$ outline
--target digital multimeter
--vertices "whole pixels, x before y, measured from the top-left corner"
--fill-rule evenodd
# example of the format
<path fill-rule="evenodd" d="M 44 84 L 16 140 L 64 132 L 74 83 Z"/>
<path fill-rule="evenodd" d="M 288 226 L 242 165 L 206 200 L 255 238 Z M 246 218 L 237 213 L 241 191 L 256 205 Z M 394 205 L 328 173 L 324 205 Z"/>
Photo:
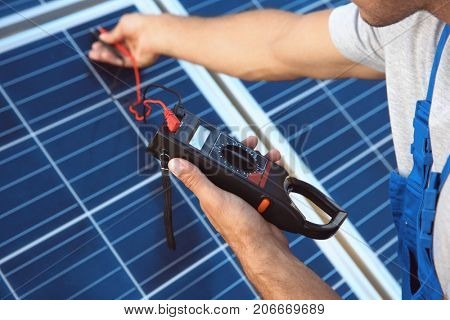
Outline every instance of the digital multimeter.
<path fill-rule="evenodd" d="M 186 110 L 182 105 L 178 105 L 172 110 L 181 123 L 176 132 L 170 132 L 165 124 L 158 130 L 149 145 L 148 151 L 165 163 L 172 158 L 183 158 L 194 164 L 217 186 L 244 199 L 252 206 L 268 221 L 283 230 L 304 235 L 316 239 L 326 239 L 334 235 L 347 217 L 347 213 L 320 191 L 308 183 L 292 178 L 284 168 L 268 159 L 259 152 L 252 149 Z M 324 211 L 332 219 L 326 224 L 320 225 L 308 221 L 292 201 L 289 195 L 291 192 L 300 194 L 307 198 Z"/>

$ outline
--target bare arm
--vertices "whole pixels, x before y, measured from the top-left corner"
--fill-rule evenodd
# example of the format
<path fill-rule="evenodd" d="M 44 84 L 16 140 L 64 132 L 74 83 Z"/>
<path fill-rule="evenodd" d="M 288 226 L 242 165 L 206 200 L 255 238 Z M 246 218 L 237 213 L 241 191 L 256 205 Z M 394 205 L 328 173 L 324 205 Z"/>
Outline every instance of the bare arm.
<path fill-rule="evenodd" d="M 340 299 L 337 294 L 313 272 L 294 256 L 289 248 L 288 242 L 283 233 L 273 225 L 265 221 L 258 212 L 242 199 L 217 187 L 196 167 L 185 160 L 177 159 L 169 161 L 169 168 L 197 197 L 203 210 L 210 221 L 221 234 L 236 254 L 247 276 L 264 299 Z M 273 150 L 266 155 L 273 161 L 280 161 L 280 152 Z M 255 147 L 258 140 L 254 137 L 249 137 L 245 143 L 250 147 Z"/>
<path fill-rule="evenodd" d="M 368 67 L 356 64 L 344 57 L 335 47 L 331 40 L 328 29 L 329 10 L 302 15 L 276 10 L 260 10 L 213 18 L 183 17 L 169 15 L 145 16 L 136 14 L 124 16 L 116 28 L 109 34 L 105 35 L 104 40 L 108 42 L 125 41 L 143 66 L 153 62 L 157 56 L 163 54 L 206 66 L 210 70 L 226 73 L 247 80 L 281 80 L 302 77 L 327 78 L 352 77 L 369 78 L 380 78 L 385 75 Z M 91 58 L 114 63 L 112 56 L 105 52 L 96 44 L 90 54 Z"/>

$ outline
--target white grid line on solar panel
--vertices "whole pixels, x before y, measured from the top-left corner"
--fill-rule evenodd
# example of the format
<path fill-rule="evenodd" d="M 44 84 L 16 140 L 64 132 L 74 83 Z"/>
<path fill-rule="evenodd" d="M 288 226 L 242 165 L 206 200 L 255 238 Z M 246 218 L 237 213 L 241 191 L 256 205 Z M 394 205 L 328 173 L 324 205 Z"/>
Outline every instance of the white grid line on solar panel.
<path fill-rule="evenodd" d="M 106 201 L 100 204 L 87 212 L 82 214 L 58 227 L 52 231 L 42 236 L 28 244 L 8 255 L 0 259 L 0 265 L 4 264 L 17 256 L 41 243 L 74 225 L 84 219 L 89 217 L 112 204 L 122 199 L 128 195 L 149 184 L 155 180 L 160 177 L 160 173 L 156 173 L 135 185 L 117 195 Z"/>
<path fill-rule="evenodd" d="M 101 26 L 106 29 L 113 26 L 119 21 L 120 17 L 119 15 L 108 20 L 102 21 Z M 82 36 L 88 34 L 90 31 L 89 27 L 88 29 L 81 30 L 77 32 L 72 34 L 73 38 L 77 38 L 80 36 Z"/>
<path fill-rule="evenodd" d="M 365 163 L 361 166 L 360 166 L 356 168 L 358 169 L 354 170 L 343 178 L 341 179 L 331 187 L 327 188 L 327 190 L 331 193 L 339 188 L 344 184 L 364 171 L 380 160 L 376 157 Z M 386 154 L 393 153 L 394 151 L 394 147 L 392 146 L 387 150 Z"/>
<path fill-rule="evenodd" d="M 370 148 L 366 149 L 359 154 L 353 157 L 342 165 L 331 172 L 326 176 L 319 179 L 322 183 L 326 182 L 351 165 L 355 163 L 362 157 L 370 153 L 372 153 L 375 148 L 379 148 L 392 141 L 392 135 L 388 132 L 386 136 L 375 143 Z M 351 152 L 361 147 L 365 142 L 362 139 L 348 148 L 320 166 L 312 171 L 315 175 L 328 167 Z M 351 125 L 348 124 L 328 137 L 310 148 L 302 150 L 301 156 L 305 158 L 311 153 L 318 150 L 321 147 L 330 142 L 341 134 L 351 129 Z M 384 103 L 377 107 L 355 121 L 360 122 L 366 120 L 380 111 L 386 110 L 385 109 Z M 376 130 L 367 136 L 372 139 L 385 130 L 391 128 L 389 123 L 384 126 Z"/>
<path fill-rule="evenodd" d="M 224 260 L 213 268 L 211 272 L 206 273 L 198 278 L 193 282 L 185 287 L 181 289 L 167 299 L 172 299 L 178 295 L 182 292 L 188 289 L 196 283 L 198 282 L 217 269 L 226 263 L 227 259 L 224 259 Z M 313 261 L 323 254 L 321 251 L 318 251 L 315 253 L 310 257 L 303 262 L 307 266 Z M 342 278 L 335 283 L 335 284 L 331 286 L 334 290 L 336 290 L 346 282 Z M 232 289 L 232 287 L 233 287 L 245 279 L 241 278 L 236 282 L 238 283 L 233 283 L 225 290 L 228 291 Z M 336 270 L 333 270 L 327 274 L 327 276 L 331 274 L 337 273 Z M 212 299 L 216 299 L 217 297 L 216 296 Z M 324 276 L 322 279 L 326 280 Z M 234 254 L 233 257 L 235 256 Z"/>
<path fill-rule="evenodd" d="M 125 292 L 119 296 L 113 299 L 116 300 L 121 300 L 123 299 L 130 294 L 136 290 L 135 288 L 131 288 L 131 289 Z"/>
<path fill-rule="evenodd" d="M 4 90 L 2 86 L 0 86 L 0 91 L 12 109 L 13 109 L 17 116 L 32 136 L 33 139 L 52 166 L 60 178 L 63 182 L 65 186 L 70 192 L 84 212 L 85 214 L 89 211 L 71 185 L 52 158 L 39 139 L 35 134 L 13 102 L 9 97 Z M 131 280 L 136 286 L 140 293 L 144 296 L 145 294 L 130 271 L 125 265 L 123 261 L 111 244 L 105 235 L 92 216 L 88 216 L 89 219 L 107 246 Z"/>
<path fill-rule="evenodd" d="M 352 119 L 355 124 L 349 123 L 345 126 L 344 126 L 325 139 L 307 149 L 302 150 L 302 155 L 305 156 L 325 145 L 328 142 L 346 132 L 355 126 L 353 125 L 357 124 L 365 120 L 379 112 L 385 109 L 388 103 L 384 102 L 383 103 L 370 110 L 369 112 L 358 118 L 356 120 Z M 317 126 L 340 112 L 337 108 L 331 112 L 327 113 L 327 115 L 320 118 L 315 121 L 307 126 L 308 131 L 309 130 Z M 371 88 L 343 105 L 341 106 L 344 110 L 373 92 L 379 88 Z M 325 98 L 323 95 L 321 95 L 301 107 L 301 112 L 307 109 L 321 100 Z M 287 140 L 290 141 L 296 138 L 305 132 L 306 129 L 302 128 L 302 129 L 291 135 L 287 137 Z M 370 142 L 369 150 L 377 150 L 378 144 L 374 144 Z M 320 169 L 321 171 L 327 167 L 321 166 Z M 367 136 L 367 140 L 373 134 L 371 134 Z M 357 143 L 361 144 L 366 143 L 365 141 Z M 341 152 L 338 156 L 342 157 L 343 155 Z M 355 148 L 354 144 L 351 148 Z M 332 164 L 329 160 L 328 164 Z"/>
<path fill-rule="evenodd" d="M 60 164 L 74 157 L 82 152 L 116 136 L 131 129 L 127 127 L 124 127 L 101 138 L 59 159 L 54 160 L 56 164 Z M 72 183 L 79 180 L 96 171 L 97 170 L 106 166 L 137 149 L 140 146 L 135 146 L 122 152 L 92 168 L 68 180 Z M 0 219 L 1 219 L 27 206 L 23 202 L 20 207 L 13 208 L 8 211 L 1 214 Z M 1 192 L 25 180 L 21 178 L 11 182 L 0 189 Z M 49 167 L 46 165 L 25 176 L 29 179 L 39 172 L 43 171 L 43 169 Z M 28 205 L 43 197 L 39 195 L 34 198 L 29 199 L 26 203 Z M 87 121 L 79 125 L 81 128 L 91 123 L 96 121 Z M 48 139 L 44 145 L 56 140 L 62 136 Z M 99 116 L 100 119 L 109 114 L 106 112 Z M 60 134 L 60 135 L 73 133 L 68 130 Z M 117 112 L 115 110 L 109 113 Z M 80 128 L 74 128 L 74 131 Z M 6 160 L 10 161 L 11 157 Z M 100 120 L 98 119 L 90 119 L 93 120 Z M 103 189 L 99 191 L 105 190 Z"/>
<path fill-rule="evenodd" d="M 308 97 L 314 93 L 320 90 L 325 84 L 325 82 L 322 83 L 305 91 L 276 107 L 272 110 L 268 111 L 267 114 L 272 120 L 276 124 L 277 124 L 288 119 L 309 108 L 319 102 L 327 98 L 325 93 L 321 94 L 310 101 L 293 110 L 289 110 L 289 113 L 282 116 L 282 114 L 286 112 L 288 108 L 294 107 L 294 104 L 298 103 L 302 100 Z M 340 83 L 333 88 L 333 92 L 339 91 L 344 89 L 352 83 L 356 81 L 355 79 L 349 79 Z"/>
<path fill-rule="evenodd" d="M 309 258 L 309 259 L 305 260 L 304 264 L 307 265 L 311 263 L 314 260 L 321 255 L 322 255 L 322 252 L 318 251 Z M 166 282 L 173 283 L 186 274 L 184 269 L 180 274 L 178 274 L 168 281 Z M 334 286 L 333 284 L 333 289 L 335 290 L 345 283 L 344 279 L 340 279 Z M 188 268 L 189 272 L 202 264 L 196 262 Z M 208 259 L 212 257 L 211 253 L 198 261 L 206 262 L 207 258 L 205 261 L 201 261 L 205 258 L 208 257 Z M 221 263 L 217 264 L 220 265 L 224 264 L 227 260 L 228 259 L 224 259 Z M 180 293 L 177 293 L 172 296 L 169 299 L 173 298 Z M 187 289 L 187 287 L 183 287 L 180 291 L 183 291 Z M 244 281 L 244 278 L 240 278 L 239 281 Z M 154 290 L 154 291 L 158 290 L 158 288 Z M 166 287 L 163 284 L 164 288 Z M 226 244 L 223 245 L 227 246 Z"/>
<path fill-rule="evenodd" d="M 297 13 L 306 13 L 319 7 L 324 5 L 330 8 L 334 7 L 330 5 L 330 0 L 318 0 L 318 1 L 311 3 L 307 5 L 293 10 Z M 239 12 L 251 7 L 254 7 L 258 9 L 264 9 L 264 0 L 261 1 L 255 0 L 259 2 L 257 4 L 252 0 L 249 3 L 243 4 L 235 8 L 228 11 L 224 12 L 224 14 Z M 208 0 L 206 1 L 200 2 L 190 7 L 186 8 L 189 13 L 194 12 L 211 5 L 219 0 Z M 281 10 L 288 10 L 292 11 L 293 7 L 301 6 L 303 2 L 306 2 L 306 0 L 302 0 L 298 1 L 294 1 L 290 3 L 280 7 Z M 339 5 L 347 2 L 346 0 L 341 2 Z"/>
<path fill-rule="evenodd" d="M 31 200 L 25 204 L 21 205 L 24 207 L 29 204 L 33 201 L 33 199 L 29 199 Z M 204 111 L 205 114 L 210 112 L 213 110 L 209 109 Z M 60 216 L 62 212 L 58 212 L 54 217 Z M 92 119 L 83 123 L 83 124 L 87 125 Z M 109 187 L 106 188 L 101 190 L 97 193 L 103 192 Z M 78 180 L 80 176 L 78 176 L 73 178 L 74 180 Z M 36 201 L 41 198 L 43 197 L 39 196 L 38 196 L 36 200 Z M 43 142 L 45 144 L 49 141 L 47 140 Z M 4 216 L 4 214 L 0 217 L 1 218 L 5 217 Z M 69 209 L 65 209 L 62 211 L 66 211 Z M 91 196 L 87 198 L 91 198 L 94 196 Z M 61 134 L 63 134 L 68 131 L 66 131 Z M 186 101 L 188 100 L 190 99 L 186 99 Z M 53 139 L 51 138 L 51 140 L 55 140 Z M 39 168 L 38 171 L 40 171 Z M 47 193 L 44 194 L 47 195 Z M 10 160 L 9 158 L 8 160 Z M 1 248 L 1 244 L 0 246 Z"/>
<path fill-rule="evenodd" d="M 111 113 L 111 110 L 97 117 L 88 120 L 78 127 L 76 128 L 81 128 L 88 124 L 92 122 L 92 120 L 99 119 Z M 36 131 L 36 135 L 39 135 L 51 129 L 56 128 L 54 123 L 47 126 Z M 96 103 L 90 111 L 102 106 L 111 101 L 109 98 L 103 101 Z M 192 94 L 185 97 L 184 101 L 188 101 L 198 96 L 200 93 L 196 92 Z M 2 160 L 1 165 L 9 161 L 17 158 L 17 153 L 9 158 Z M 78 116 L 85 114 L 84 110 L 76 114 L 68 120 L 70 120 L 72 120 Z M 176 80 L 185 80 L 189 78 L 187 76 L 183 76 L 169 83 L 169 84 L 173 84 Z M 70 130 L 74 131 L 76 129 L 72 128 L 61 133 L 60 136 L 67 134 Z M 38 147 L 31 147 L 25 150 L 32 151 Z M 46 140 L 46 143 L 57 139 L 54 137 L 51 139 Z M 67 119 L 66 121 L 61 121 L 57 124 L 60 125 L 68 121 Z M 13 144 L 8 144 L 8 148 L 15 145 L 18 143 Z M 0 149 L 0 152 L 6 149 L 8 149 L 7 148 Z M 125 95 L 123 92 L 121 96 Z M 27 136 L 29 139 L 30 135 Z M 22 142 L 23 140 L 19 141 Z"/>
<path fill-rule="evenodd" d="M 78 55 L 73 55 L 57 61 L 35 70 L 31 72 L 21 76 L 15 78 L 3 83 L 3 87 L 6 88 L 10 86 L 20 82 L 39 75 L 53 69 L 71 62 L 77 59 L 79 59 Z"/>
<path fill-rule="evenodd" d="M 213 297 L 212 298 L 211 300 L 217 300 L 219 299 L 227 293 L 233 289 L 237 286 L 244 280 L 241 279 L 239 279 L 237 280 L 225 289 L 223 290 Z M 168 299 L 170 300 L 174 298 L 174 296 L 172 296 Z"/>
<path fill-rule="evenodd" d="M 309 148 L 302 151 L 302 156 L 305 156 L 310 153 L 317 150 L 323 146 L 327 143 L 343 134 L 354 127 L 354 125 L 359 123 L 367 119 L 381 111 L 385 110 L 387 106 L 387 102 L 383 102 L 355 120 L 353 120 L 354 123 L 349 122 L 344 126 L 343 126 L 325 139 L 314 145 Z M 311 130 L 316 127 L 322 124 L 326 121 L 330 119 L 334 116 L 343 112 L 336 108 L 332 111 L 312 122 L 307 124 L 307 126 L 294 133 L 287 137 L 287 140 L 290 141 L 300 136 L 308 130 Z M 372 143 L 369 145 L 369 148 L 376 150 Z M 344 110 L 352 105 L 344 105 L 343 108 Z M 363 139 L 362 141 L 367 144 L 369 144 Z"/>
<path fill-rule="evenodd" d="M 299 81 L 291 86 L 290 86 L 284 90 L 281 91 L 267 99 L 261 102 L 260 105 L 263 109 L 269 105 L 273 103 L 278 99 L 282 98 L 290 93 L 295 91 L 312 82 L 314 81 L 310 79 L 306 79 L 302 81 Z M 309 94 L 309 92 L 312 93 L 315 91 L 309 89 L 313 89 L 314 88 L 309 88 L 306 90 L 302 90 L 302 94 L 305 96 Z M 252 91 L 250 88 L 246 88 L 251 92 L 257 88 L 254 87 Z M 318 89 L 320 88 L 319 84 L 318 86 L 317 84 Z M 262 82 L 258 82 L 258 84 L 260 83 Z M 299 97 L 296 98 L 299 99 Z"/>
<path fill-rule="evenodd" d="M 344 170 L 348 168 L 372 152 L 370 148 L 365 150 L 351 159 L 324 177 L 320 179 L 320 183 L 324 183 L 331 179 Z M 316 170 L 312 172 L 316 174 L 323 170 L 337 160 L 345 156 L 350 152 L 356 149 L 364 144 L 364 141 L 360 141 L 352 147 L 345 150 L 335 158 L 332 159 L 322 165 Z M 388 135 L 376 142 L 373 147 L 379 148 L 392 141 L 392 134 L 388 134 Z M 386 124 L 386 125 L 380 128 L 367 136 L 371 139 L 388 128 L 390 128 L 390 124 Z"/>
<path fill-rule="evenodd" d="M 314 255 L 307 260 L 305 260 L 305 264 L 309 264 L 310 262 L 320 255 L 321 255 L 321 253 L 320 251 Z M 157 243 L 158 245 L 163 243 L 166 241 L 163 239 Z M 117 239 L 113 242 L 111 243 L 115 244 L 119 239 Z M 131 261 L 127 261 L 127 264 L 131 263 Z M 162 216 L 162 212 L 158 215 L 161 216 Z M 181 232 L 181 230 L 175 233 L 178 234 L 176 233 Z M 7 275 L 9 275 L 13 272 L 11 272 Z M 181 229 L 185 229 L 185 227 L 184 227 Z M 304 237 L 302 237 L 300 238 L 304 239 Z M 42 253 L 40 256 L 42 257 Z M 173 206 L 176 207 L 177 205 Z M 197 222 L 198 220 L 194 221 Z M 153 218 L 152 220 L 154 220 Z M 191 223 L 192 225 L 192 222 Z"/>
<path fill-rule="evenodd" d="M 3 273 L 1 269 L 0 270 L 0 278 L 5 284 L 8 289 L 16 300 L 18 300 L 20 299 L 15 291 L 12 287 L 8 280 Z"/>
<path fill-rule="evenodd" d="M 393 171 L 394 169 L 386 159 L 380 155 L 380 151 L 377 149 L 364 132 L 359 125 L 347 111 L 345 107 L 339 102 L 331 91 L 325 86 L 323 89 L 329 98 L 338 109 L 341 113 L 352 126 L 358 134 L 374 152 L 383 164 L 389 171 Z M 387 107 L 387 101 L 383 104 Z M 382 84 L 385 82 L 381 82 Z"/>
<path fill-rule="evenodd" d="M 130 203 L 126 206 L 114 212 L 110 215 L 99 221 L 99 226 L 106 222 L 112 219 L 125 211 L 138 204 L 138 206 L 127 212 L 127 217 L 129 216 L 150 202 L 152 198 L 146 199 L 141 197 L 136 200 Z M 62 245 L 62 244 L 58 244 L 58 245 L 47 250 L 32 259 L 27 261 L 25 264 L 18 266 L 14 269 L 8 272 L 7 276 L 9 276 L 20 270 L 38 259 L 40 259 L 49 254 Z M 136 228 L 118 238 L 114 239 L 111 244 L 117 244 L 121 241 L 135 232 L 150 224 L 158 218 L 162 217 L 162 211 L 158 215 Z M 71 241 L 72 238 L 77 237 L 82 235 L 92 227 L 80 231 L 76 234 L 67 240 L 63 242 L 63 245 L 67 241 Z M 162 188 L 157 188 L 150 193 L 150 197 L 156 194 L 159 194 Z M 173 209 L 177 208 L 186 202 L 181 201 L 173 205 Z M 127 263 L 131 261 L 129 260 Z"/>
<path fill-rule="evenodd" d="M 319 256 L 323 254 L 320 251 L 318 252 L 306 260 L 305 261 L 305 265 L 307 265 L 310 263 Z M 65 273 L 64 271 L 61 275 L 60 273 L 59 276 L 54 276 L 56 277 L 52 278 L 52 281 L 57 279 L 60 276 Z M 158 243 L 164 243 L 164 239 L 163 239 Z M 90 257 L 96 256 L 95 255 L 95 253 L 93 253 Z M 8 274 L 8 276 L 14 272 L 12 271 Z M 31 293 L 28 293 L 23 296 L 26 296 L 30 294 Z M 96 281 L 95 284 L 99 283 L 99 281 Z M 94 285 L 89 285 L 89 288 L 93 286 Z M 41 254 L 39 258 L 43 257 L 42 256 L 42 254 Z M 46 284 L 50 282 L 49 280 Z M 85 291 L 84 289 L 80 291 Z M 74 294 L 76 296 L 77 294 L 78 293 Z M 104 249 L 100 249 L 100 251 L 102 250 Z M 104 277 L 105 279 L 108 277 Z M 41 288 L 43 285 L 39 287 Z M 35 291 L 33 288 L 33 292 Z M 181 229 L 180 231 L 177 232 L 181 232 Z M 13 271 L 15 272 L 18 270 Z M 163 213 L 159 214 L 162 215 L 162 214 Z M 97 254 L 99 253 L 97 252 L 96 252 Z M 226 258 L 225 261 L 227 260 Z M 128 261 L 127 264 L 129 263 Z M 19 267 L 22 268 L 24 267 Z M 112 274 L 111 272 L 110 275 Z"/>
<path fill-rule="evenodd" d="M 351 290 L 351 289 L 348 291 L 343 295 L 342 294 L 342 299 L 345 300 L 353 293 Z"/>
<path fill-rule="evenodd" d="M 220 263 L 213 268 L 208 271 L 191 283 L 183 288 L 179 290 L 167 298 L 169 300 L 173 299 L 177 296 L 191 287 L 218 269 L 228 261 L 225 259 Z M 214 300 L 219 298 L 226 293 L 243 281 L 243 278 L 241 278 L 236 281 L 230 285 L 221 292 L 211 299 Z M 303 262 L 307 265 L 324 253 L 320 252 L 322 251 L 318 251 L 309 258 Z M 327 276 L 337 272 L 335 269 L 327 273 Z M 326 277 L 321 277 L 325 282 Z M 339 285 L 337 287 L 332 289 L 338 289 Z M 341 280 L 337 281 L 341 283 Z M 342 281 L 342 284 L 346 283 Z M 233 255 L 233 259 L 234 257 L 236 255 Z"/>
<path fill-rule="evenodd" d="M 198 218 L 202 220 L 202 223 L 204 223 L 203 217 L 199 214 L 198 213 L 197 208 L 192 204 L 191 208 L 195 211 L 194 212 L 200 217 Z M 182 194 L 184 197 L 185 195 L 185 194 L 183 190 L 179 187 L 177 183 L 176 184 L 176 185 L 178 189 Z M 299 237 L 300 239 L 297 243 L 304 239 L 304 237 Z M 190 199 L 189 201 L 186 201 L 191 205 Z M 208 225 L 205 223 L 206 227 L 207 225 L 208 229 L 210 229 Z M 212 229 L 211 232 L 213 233 Z"/>
<path fill-rule="evenodd" d="M 78 261 L 62 271 L 43 282 L 31 289 L 26 293 L 21 296 L 23 297 L 29 296 L 32 293 L 42 288 L 52 282 L 56 280 L 62 276 L 91 259 L 95 258 L 99 254 L 107 249 L 106 245 L 105 247 L 99 249 L 93 252 L 81 260 Z M 210 239 L 200 244 L 184 255 L 175 261 L 168 265 L 162 270 L 158 271 L 158 275 L 161 273 L 190 255 L 192 253 L 198 250 L 208 244 L 212 239 Z M 182 230 L 178 230 L 179 233 L 183 231 L 187 228 L 183 226 Z M 144 285 L 146 281 L 142 281 L 138 284 Z M 162 244 L 166 241 L 163 239 Z M 83 291 L 85 288 L 84 288 L 79 291 Z M 77 292 L 74 294 L 76 295 L 79 293 Z M 129 265 L 128 261 L 126 264 Z M 91 283 L 89 286 L 93 284 Z"/>
<path fill-rule="evenodd" d="M 261 5 L 259 0 L 251 0 L 251 1 L 256 8 L 261 9 L 264 7 Z"/>
<path fill-rule="evenodd" d="M 198 222 L 198 220 L 196 219 L 176 232 L 174 233 L 177 234 L 181 232 L 185 229 L 187 229 L 189 226 L 194 224 Z M 157 243 L 159 245 L 165 242 L 165 239 L 163 239 Z M 46 254 L 44 253 L 43 253 L 39 255 L 39 258 L 41 258 Z M 20 269 L 24 267 L 25 266 L 21 266 L 21 267 L 15 269 L 14 272 L 18 271 L 17 269 Z M 51 280 L 55 280 L 59 277 L 56 277 Z M 12 270 L 9 274 L 10 276 L 13 272 Z M 127 264 L 132 263 L 129 261 L 127 261 Z M 162 215 L 162 211 L 159 215 L 161 217 Z M 87 232 L 82 230 L 83 233 Z M 29 264 L 28 262 L 25 264 Z M 175 205 L 174 208 L 176 207 Z"/>
<path fill-rule="evenodd" d="M 112 99 L 108 98 L 104 100 L 99 102 L 98 102 L 91 106 L 86 108 L 55 122 L 48 125 L 35 131 L 37 135 L 39 135 L 49 130 L 59 126 L 78 117 L 83 115 L 96 109 L 111 101 Z M 176 70 L 172 69 L 166 72 L 148 80 L 143 83 L 143 87 L 153 82 L 156 82 L 161 80 L 165 77 L 173 74 L 181 70 L 181 67 L 177 67 Z M 32 137 L 28 134 L 2 146 L 0 146 L 0 152 L 1 152 L 22 142 Z M 34 123 L 40 120 L 48 117 L 52 115 L 56 110 L 54 109 L 46 113 L 30 120 L 29 123 Z M 117 100 L 125 96 L 136 89 L 132 88 L 123 91 L 114 95 L 113 98 Z M 166 84 L 171 86 L 188 79 L 188 75 L 183 75 L 176 79 L 175 79 Z M 191 96 L 184 97 L 184 101 L 187 101 L 195 97 L 199 93 L 195 93 Z M 66 109 L 67 105 L 76 105 L 72 102 L 64 106 L 58 107 L 59 110 L 62 111 Z M 155 112 L 155 116 L 162 111 L 159 110 Z M 157 91 L 156 89 L 149 92 L 153 93 Z M 22 123 L 19 127 L 23 127 Z M 99 92 L 102 93 L 103 89 Z"/>
<path fill-rule="evenodd" d="M 328 8 L 332 8 L 334 7 L 329 4 L 330 0 L 320 0 L 303 7 L 300 8 L 294 11 L 297 13 L 302 13 L 304 14 L 309 12 L 324 5 Z M 345 3 L 344 1 L 343 3 Z"/>
<path fill-rule="evenodd" d="M 61 158 L 56 160 L 57 165 L 69 159 L 93 146 L 97 145 L 103 142 L 107 139 L 110 139 L 125 131 L 129 127 L 125 127 L 104 137 L 99 139 L 92 143 L 82 148 L 78 149 L 74 152 Z M 130 149 L 111 158 L 97 166 L 90 169 L 81 174 L 70 179 L 69 182 L 74 182 L 99 169 L 100 168 L 105 166 L 117 159 L 137 149 L 137 146 Z M 37 228 L 46 222 L 53 220 L 70 210 L 74 206 L 71 206 L 57 213 L 51 217 L 18 234 L 14 237 L 0 244 L 1 247 L 21 236 L 28 233 Z M 115 182 L 83 199 L 83 201 L 87 201 L 103 193 L 126 180 L 137 175 L 137 171 L 132 173 Z M 29 178 L 32 177 L 35 173 L 39 172 L 49 167 L 49 164 L 23 177 Z M 14 181 L 0 189 L 0 191 L 17 183 L 22 182 L 22 178 L 17 179 L 19 180 Z M 43 141 L 44 146 L 50 140 L 54 141 L 59 136 L 53 136 L 53 138 Z M 3 213 L 0 217 L 1 219 L 14 212 L 9 212 Z M 30 199 L 23 207 L 32 203 L 34 199 Z M 86 125 L 94 119 L 92 117 L 90 121 L 83 122 L 82 126 Z M 67 134 L 70 129 L 60 134 Z M 36 201 L 41 198 L 41 196 L 37 196 Z M 208 111 L 212 111 L 210 108 Z M 105 113 L 101 115 L 108 114 Z M 19 209 L 13 210 L 16 211 Z"/>
<path fill-rule="evenodd" d="M 80 81 L 86 79 L 89 75 L 89 73 L 84 73 L 77 76 L 57 84 L 44 90 L 37 92 L 29 96 L 24 98 L 17 101 L 16 100 L 16 105 L 19 106 L 31 101 L 37 98 L 48 94 L 53 92 Z"/>
<path fill-rule="evenodd" d="M 66 31 L 63 31 L 71 43 L 74 48 L 78 51 L 83 60 L 88 66 L 95 76 L 105 89 L 106 91 L 111 92 L 100 76 L 92 66 L 90 62 L 83 56 L 82 52 L 78 46 Z M 120 105 L 115 101 L 116 104 L 124 115 L 124 116 L 136 132 L 144 144 L 146 144 L 146 140 L 145 138 L 136 126 L 123 111 Z M 224 251 L 224 253 L 230 261 L 230 262 L 241 277 L 244 277 L 243 273 L 236 264 L 235 262 L 230 259 L 228 252 Z M 207 225 L 202 218 L 202 223 L 214 239 L 219 246 L 220 242 L 214 235 L 208 224 Z M 200 217 L 196 209 L 191 202 L 185 195 L 183 191 L 179 189 L 185 199 L 200 219 Z M 257 295 L 253 288 L 246 279 L 245 280 L 249 288 L 254 294 L 255 296 Z M 178 189 L 178 184 L 176 181 L 175 184 Z"/>
<path fill-rule="evenodd" d="M 118 267 L 116 268 L 102 276 L 92 283 L 81 290 L 73 294 L 67 298 L 67 300 L 71 300 L 75 299 L 81 295 L 86 292 L 110 277 L 120 271 L 121 269 L 122 268 Z"/>
<path fill-rule="evenodd" d="M 284 112 L 286 112 L 284 110 L 294 105 L 294 104 L 311 95 L 322 88 L 324 86 L 329 83 L 331 83 L 331 80 L 326 80 L 302 92 L 277 106 L 267 111 L 266 113 L 270 118 L 274 115 L 279 115 Z M 337 86 L 339 87 L 344 84 L 348 82 L 346 82 L 344 83 Z M 351 79 L 347 81 L 356 81 L 352 79 Z"/>
<path fill-rule="evenodd" d="M 145 296 L 144 299 L 149 299 L 153 296 L 157 294 L 157 293 L 170 286 L 170 285 L 186 275 L 191 271 L 205 262 L 220 252 L 222 252 L 226 249 L 227 245 L 228 244 L 224 243 L 191 265 L 178 274 L 155 289 Z"/>
<path fill-rule="evenodd" d="M 390 225 L 370 240 L 368 242 L 369 245 L 372 245 L 377 241 L 383 237 L 389 232 L 393 230 L 396 227 L 394 226 L 396 225 L 392 224 Z"/>
<path fill-rule="evenodd" d="M 42 258 L 46 255 L 55 250 L 57 250 L 53 247 L 42 253 L 32 259 L 31 260 L 35 261 Z M 93 228 L 91 227 L 87 228 L 86 228 L 70 238 L 62 242 L 64 243 L 64 244 L 72 240 L 77 237 L 91 229 Z M 10 276 L 21 269 L 32 263 L 28 260 L 26 263 L 12 270 L 8 273 L 8 276 Z M 63 244 L 58 244 L 57 247 L 61 247 Z M 180 232 L 181 228 L 176 234 Z M 140 208 L 139 207 L 134 210 L 133 211 Z M 131 213 L 127 214 L 131 216 Z M 184 227 L 181 229 L 185 229 Z M 163 241 L 161 242 L 164 242 L 164 238 Z M 162 214 L 159 215 L 162 216 Z M 129 264 L 128 261 L 127 264 Z M 54 280 L 57 278 L 53 279 Z"/>
<path fill-rule="evenodd" d="M 85 262 L 97 256 L 101 253 L 108 250 L 108 246 L 103 246 L 102 248 L 96 251 L 91 253 L 85 257 L 77 261 L 73 264 L 68 267 L 67 267 L 62 271 L 58 273 L 55 274 L 46 280 L 40 283 L 23 294 L 21 296 L 22 299 L 34 293 L 47 285 L 65 274 L 66 274 L 83 264 Z"/>

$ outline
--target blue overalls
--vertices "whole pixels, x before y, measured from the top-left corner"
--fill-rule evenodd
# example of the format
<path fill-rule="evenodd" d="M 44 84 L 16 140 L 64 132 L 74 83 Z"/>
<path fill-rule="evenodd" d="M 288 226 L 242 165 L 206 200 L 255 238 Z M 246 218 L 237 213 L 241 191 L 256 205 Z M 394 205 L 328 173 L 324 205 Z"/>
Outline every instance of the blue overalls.
<path fill-rule="evenodd" d="M 408 177 L 401 176 L 396 172 L 391 172 L 390 183 L 390 197 L 394 220 L 398 232 L 399 248 L 399 258 L 402 264 L 402 291 L 403 299 L 443 299 L 442 289 L 438 280 L 433 260 L 433 228 L 436 211 L 436 205 L 441 190 L 450 171 L 450 156 L 448 157 L 442 173 L 431 172 L 433 160 L 430 138 L 429 117 L 435 80 L 439 64 L 450 30 L 450 25 L 445 25 L 437 47 L 429 81 L 426 100 L 417 100 L 414 121 L 414 139 L 410 150 L 413 157 L 413 167 Z"/>

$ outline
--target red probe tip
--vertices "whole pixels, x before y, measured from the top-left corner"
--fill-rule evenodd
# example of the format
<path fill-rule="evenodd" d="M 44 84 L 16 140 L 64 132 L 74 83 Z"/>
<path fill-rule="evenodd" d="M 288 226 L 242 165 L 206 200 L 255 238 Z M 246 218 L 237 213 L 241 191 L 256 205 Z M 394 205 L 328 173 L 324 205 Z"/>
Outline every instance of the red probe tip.
<path fill-rule="evenodd" d="M 167 109 L 165 109 L 164 112 L 164 118 L 165 118 L 168 129 L 171 132 L 176 132 L 180 126 L 181 122 L 180 121 L 172 111 L 173 110 Z"/>

